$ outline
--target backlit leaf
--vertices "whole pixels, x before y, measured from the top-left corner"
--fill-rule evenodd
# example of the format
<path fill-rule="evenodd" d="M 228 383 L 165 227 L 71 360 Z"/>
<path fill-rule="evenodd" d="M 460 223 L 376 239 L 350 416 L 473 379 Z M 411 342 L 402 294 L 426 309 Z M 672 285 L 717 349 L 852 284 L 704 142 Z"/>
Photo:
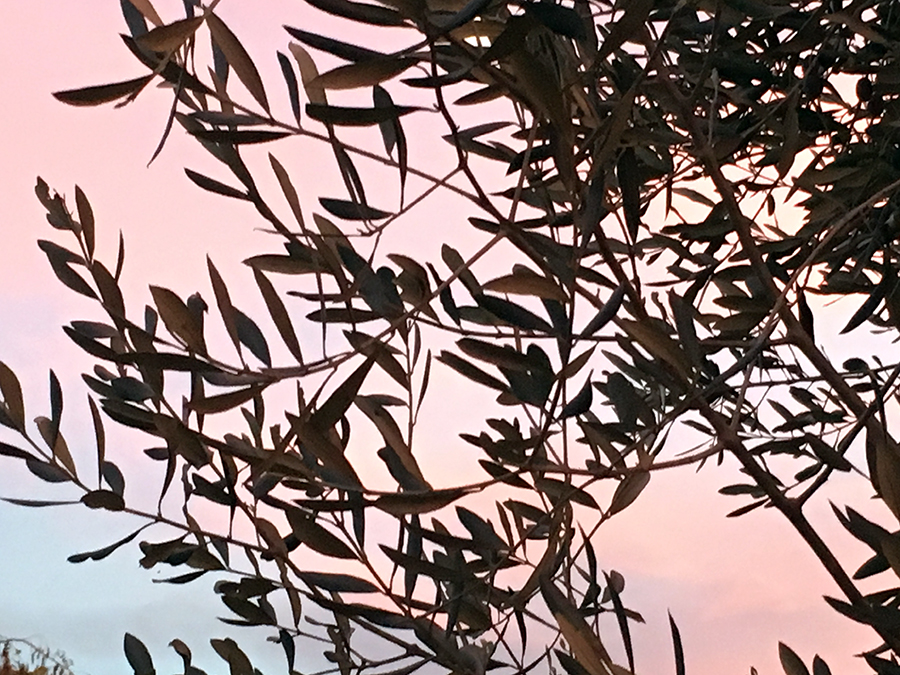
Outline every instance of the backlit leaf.
<path fill-rule="evenodd" d="M 192 410 L 201 414 L 213 414 L 223 412 L 237 407 L 259 395 L 262 389 L 260 386 L 254 385 L 243 389 L 218 395 L 192 400 L 188 403 L 188 407 Z"/>
<path fill-rule="evenodd" d="M 213 263 L 211 258 L 207 255 L 207 266 L 217 305 L 228 335 L 236 349 L 239 351 L 239 342 L 236 325 L 235 310 L 231 301 L 227 286 Z"/>
<path fill-rule="evenodd" d="M 211 639 L 210 644 L 219 656 L 229 664 L 230 675 L 254 675 L 254 670 L 249 659 L 234 640 L 226 638 L 222 640 L 218 639 Z"/>
<path fill-rule="evenodd" d="M 152 79 L 152 74 L 130 80 L 102 85 L 91 86 L 77 89 L 54 92 L 53 96 L 58 100 L 64 103 L 75 106 L 94 106 L 118 100 L 128 96 L 132 96 L 141 91 Z"/>
<path fill-rule="evenodd" d="M 545 333 L 553 334 L 553 328 L 548 322 L 520 305 L 497 297 L 480 294 L 475 299 L 478 305 L 482 307 L 502 321 L 519 328 Z"/>
<path fill-rule="evenodd" d="M 405 492 L 389 495 L 382 495 L 375 500 L 376 507 L 392 515 L 397 516 L 427 513 L 441 509 L 467 494 L 464 489 L 444 489 L 418 493 Z"/>
<path fill-rule="evenodd" d="M 780 661 L 786 675 L 810 675 L 808 669 L 798 655 L 789 647 L 780 641 L 778 647 Z"/>
<path fill-rule="evenodd" d="M 309 321 L 328 323 L 337 323 L 358 324 L 382 318 L 380 314 L 367 310 L 356 308 L 349 309 L 341 307 L 329 307 L 309 313 L 305 316 Z M 289 290 L 288 294 L 292 294 Z"/>
<path fill-rule="evenodd" d="M 611 671 L 612 661 L 599 636 L 590 628 L 576 608 L 556 586 L 550 579 L 542 579 L 540 585 L 541 593 L 571 651 L 580 664 L 592 675 L 608 675 Z"/>
<path fill-rule="evenodd" d="M 847 324 L 840 332 L 843 334 L 852 331 L 866 321 L 875 311 L 881 303 L 885 296 L 887 287 L 886 281 L 883 281 L 873 288 L 869 296 L 851 317 Z"/>
<path fill-rule="evenodd" d="M 386 54 L 367 48 L 327 37 L 319 34 L 288 26 L 284 29 L 293 37 L 310 47 L 333 55 L 345 60 L 353 62 L 368 60 L 382 59 L 386 57 Z"/>
<path fill-rule="evenodd" d="M 607 514 L 611 515 L 621 511 L 634 502 L 649 482 L 651 475 L 649 471 L 637 471 L 630 474 L 620 482 L 615 491 L 609 508 Z"/>
<path fill-rule="evenodd" d="M 616 173 L 622 197 L 622 207 L 628 233 L 632 242 L 636 241 L 640 226 L 641 187 L 635 151 L 633 147 L 627 147 L 622 151 L 616 166 Z"/>
<path fill-rule="evenodd" d="M 441 253 L 442 259 L 447 266 L 460 280 L 473 297 L 479 295 L 482 291 L 481 285 L 479 284 L 471 270 L 462 256 L 456 249 L 445 243 L 441 248 Z"/>
<path fill-rule="evenodd" d="M 283 341 L 294 358 L 301 364 L 303 363 L 301 348 L 289 316 L 284 305 L 275 289 L 262 272 L 254 267 L 253 271 L 255 279 L 270 315 Z"/>
<path fill-rule="evenodd" d="M 489 291 L 538 297 L 557 300 L 565 303 L 567 299 L 565 292 L 552 280 L 531 272 L 520 272 L 494 279 L 483 284 L 482 289 Z"/>
<path fill-rule="evenodd" d="M 684 656 L 683 646 L 680 632 L 670 612 L 669 615 L 669 620 L 672 637 L 676 670 L 676 675 L 686 675 L 686 670 Z"/>
<path fill-rule="evenodd" d="M 196 321 L 193 315 L 185 304 L 176 294 L 169 290 L 158 286 L 150 286 L 150 290 L 160 316 L 170 333 L 182 340 L 191 350 L 205 355 L 206 349 L 201 327 Z"/>
<path fill-rule="evenodd" d="M 356 405 L 375 425 L 381 434 L 385 442 L 398 456 L 405 470 L 412 478 L 416 484 L 414 489 L 423 490 L 431 487 L 425 479 L 418 464 L 404 439 L 399 427 L 387 409 L 380 405 L 374 397 L 358 396 L 354 399 Z"/>
<path fill-rule="evenodd" d="M 0 442 L 0 456 L 5 456 L 20 459 L 35 459 L 31 454 L 17 447 L 4 442 Z"/>
<path fill-rule="evenodd" d="M 238 145 L 266 143 L 284 138 L 291 135 L 291 132 L 282 131 L 260 130 L 228 130 L 216 129 L 208 130 L 202 129 L 189 132 L 196 138 L 214 143 L 220 143 Z"/>
<path fill-rule="evenodd" d="M 302 543 L 321 554 L 332 558 L 355 559 L 356 555 L 348 545 L 317 522 L 309 515 L 298 509 L 286 509 L 285 514 L 291 526 L 294 536 Z"/>
<path fill-rule="evenodd" d="M 236 188 L 232 187 L 187 168 L 184 168 L 185 173 L 190 180 L 203 189 L 218 194 L 225 196 L 242 200 L 250 200 L 248 194 Z"/>
<path fill-rule="evenodd" d="M 156 26 L 160 26 L 164 23 L 153 6 L 150 0 L 128 0 L 128 2 L 144 16 L 148 20 Z"/>
<path fill-rule="evenodd" d="M 329 592 L 366 593 L 377 592 L 379 589 L 372 583 L 364 579 L 345 574 L 303 571 L 298 575 L 300 579 L 306 583 Z"/>
<path fill-rule="evenodd" d="M 268 112 L 269 107 L 262 80 L 256 67 L 246 50 L 235 35 L 217 15 L 210 13 L 206 19 L 212 38 L 224 54 L 227 61 L 237 76 L 257 102 Z"/>
<path fill-rule="evenodd" d="M 125 633 L 124 640 L 124 651 L 129 664 L 133 670 L 134 675 L 155 675 L 155 671 L 150 654 L 145 645 L 137 638 L 129 633 Z"/>
<path fill-rule="evenodd" d="M 558 419 L 562 420 L 584 414 L 590 409 L 593 399 L 593 388 L 589 377 L 581 390 L 564 406 Z"/>
<path fill-rule="evenodd" d="M 103 509 L 111 511 L 122 511 L 125 507 L 125 503 L 121 495 L 109 490 L 96 490 L 87 493 L 81 498 L 81 502 L 92 509 Z"/>
<path fill-rule="evenodd" d="M 310 5 L 333 15 L 371 25 L 386 26 L 401 26 L 405 24 L 403 16 L 395 10 L 387 7 L 366 3 L 354 2 L 350 0 L 306 0 Z"/>
<path fill-rule="evenodd" d="M 87 253 L 89 258 L 93 257 L 93 253 L 95 244 L 95 224 L 93 212 L 89 201 L 80 188 L 76 185 L 75 190 L 76 206 Z"/>
<path fill-rule="evenodd" d="M 299 126 L 300 121 L 301 111 L 298 84 L 294 71 L 289 59 L 286 55 L 279 51 L 277 54 L 278 59 L 288 91 L 289 99 L 294 117 Z"/>
<path fill-rule="evenodd" d="M 76 468 L 73 459 L 63 436 L 59 432 L 58 425 L 54 425 L 53 420 L 43 416 L 35 417 L 35 423 L 44 441 L 51 450 L 55 460 L 64 466 L 71 475 L 76 476 Z"/>
<path fill-rule="evenodd" d="M 470 362 L 463 359 L 452 352 L 442 351 L 437 358 L 437 360 L 447 365 L 466 377 L 482 385 L 504 392 L 508 390 L 508 386 L 503 382 L 497 378 L 488 374 Z"/>
<path fill-rule="evenodd" d="M 337 67 L 318 76 L 312 83 L 325 89 L 343 90 L 374 86 L 395 77 L 416 63 L 410 59 L 386 59 L 384 60 L 369 60 Z"/>
<path fill-rule="evenodd" d="M 351 201 L 331 198 L 321 197 L 319 201 L 323 208 L 331 214 L 341 219 L 354 221 L 359 220 L 381 220 L 391 216 L 389 212 L 384 211 L 362 204 Z"/>
<path fill-rule="evenodd" d="M 661 330 L 657 325 L 653 323 L 621 319 L 620 324 L 629 336 L 633 340 L 655 357 L 660 359 L 675 368 L 678 373 L 688 379 L 690 370 L 690 364 L 683 349 L 672 337 Z"/>
<path fill-rule="evenodd" d="M 368 357 L 348 378 L 332 392 L 328 399 L 324 401 L 312 415 L 310 422 L 324 432 L 331 428 L 342 418 L 353 403 L 362 385 L 369 373 L 374 363 L 374 357 Z"/>
<path fill-rule="evenodd" d="M 14 505 L 33 508 L 39 508 L 64 505 L 71 505 L 79 503 L 71 500 L 65 501 L 32 500 L 26 499 L 4 498 L 0 498 L 3 501 Z"/>
<path fill-rule="evenodd" d="M 306 107 L 306 112 L 311 118 L 324 123 L 333 124 L 337 126 L 371 126 L 393 120 L 421 109 L 410 106 L 377 107 L 369 108 L 331 106 L 318 103 L 309 103 Z"/>
<path fill-rule="evenodd" d="M 18 379 L 14 372 L 4 363 L 0 361 L 0 391 L 8 413 L 19 429 L 24 431 L 25 427 L 25 410 L 21 387 Z"/>
<path fill-rule="evenodd" d="M 327 101 L 325 90 L 320 86 L 312 84 L 319 75 L 318 70 L 312 58 L 306 50 L 301 46 L 295 43 L 290 43 L 289 49 L 297 62 L 305 92 L 308 100 L 310 104 L 316 104 L 327 108 Z"/>
<path fill-rule="evenodd" d="M 235 309 L 235 321 L 237 336 L 241 343 L 247 347 L 253 355 L 268 367 L 272 367 L 271 358 L 267 342 L 264 335 L 255 322 L 240 310 Z"/>
<path fill-rule="evenodd" d="M 269 157 L 270 163 L 284 195 L 299 226 L 303 229 L 305 228 L 300 202 L 295 188 L 290 179 L 289 175 L 286 170 L 276 158 L 270 152 Z"/>
<path fill-rule="evenodd" d="M 96 294 L 83 277 L 72 268 L 71 264 L 82 264 L 80 258 L 74 260 L 68 255 L 68 251 L 47 241 L 39 240 L 38 245 L 46 254 L 54 273 L 63 284 L 72 290 L 93 299 L 97 298 Z"/>
<path fill-rule="evenodd" d="M 136 43 L 144 49 L 157 52 L 170 52 L 177 49 L 193 36 L 204 20 L 201 16 L 176 21 L 172 23 L 156 27 L 145 34 L 135 39 Z"/>
<path fill-rule="evenodd" d="M 258 271 L 263 271 L 281 274 L 307 274 L 325 271 L 323 265 L 317 256 L 303 259 L 296 256 L 286 255 L 262 254 L 247 259 L 242 262 Z"/>

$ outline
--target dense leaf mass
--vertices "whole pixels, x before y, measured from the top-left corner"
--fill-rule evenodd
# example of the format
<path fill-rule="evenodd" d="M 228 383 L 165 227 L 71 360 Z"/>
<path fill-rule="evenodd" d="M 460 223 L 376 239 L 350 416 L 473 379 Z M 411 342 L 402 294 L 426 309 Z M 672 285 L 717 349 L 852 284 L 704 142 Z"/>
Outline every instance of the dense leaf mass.
<path fill-rule="evenodd" d="M 892 427 L 900 366 L 890 351 L 870 356 L 840 334 L 878 333 L 896 341 L 900 324 L 900 8 L 894 0 L 632 0 L 517 0 L 308 0 L 309 10 L 356 22 L 358 43 L 289 26 L 278 60 L 285 82 L 267 82 L 214 3 L 165 24 L 147 0 L 122 0 L 137 78 L 56 93 L 61 102 L 82 106 L 134 100 L 155 79 L 175 90 L 159 153 L 175 123 L 222 163 L 214 177 L 185 169 L 201 190 L 250 203 L 282 245 L 245 261 L 263 298 L 253 317 L 233 305 L 226 278 L 208 262 L 214 311 L 201 296 L 151 285 L 152 305 L 136 315 L 118 289 L 125 247 L 111 266 L 94 258 L 95 216 L 85 193 L 77 188 L 74 208 L 39 179 L 36 193 L 63 243 L 39 243 L 61 283 L 98 302 L 108 319 L 72 322 L 65 332 L 98 363 L 87 382 L 98 449 L 95 473 L 69 452 L 61 429 L 62 393 L 51 371 L 51 418 L 38 418 L 36 437 L 26 422 L 21 386 L 12 369 L 0 363 L 0 422 L 19 438 L 0 452 L 44 480 L 82 491 L 80 503 L 182 528 L 177 538 L 140 541 L 143 567 L 180 567 L 167 583 L 188 583 L 214 570 L 234 573 L 215 584 L 230 625 L 268 626 L 292 669 L 377 674 L 447 671 L 460 674 L 566 672 L 570 675 L 624 675 L 640 669 L 630 630 L 642 617 L 629 607 L 623 575 L 608 569 L 591 542 L 600 527 L 641 498 L 656 471 L 735 459 L 743 478 L 720 489 L 736 517 L 767 506 L 782 513 L 835 582 L 834 610 L 874 630 L 864 661 L 878 674 L 895 673 L 900 650 L 898 592 L 887 578 L 900 573 L 897 527 L 872 523 L 850 506 L 834 509 L 837 519 L 873 553 L 854 574 L 826 545 L 804 513 L 835 471 L 850 472 L 884 503 L 884 521 L 900 518 L 900 449 Z M 133 428 L 150 459 L 166 464 L 157 508 L 132 507 L 122 472 L 104 455 L 105 421 Z M 326 145 L 345 194 L 305 195 L 290 163 L 268 155 L 275 179 L 257 180 L 259 153 L 285 139 Z M 467 388 L 478 402 L 463 418 L 441 417 L 445 449 L 416 441 L 420 415 L 441 404 L 435 378 Z M 441 213 L 438 248 L 392 236 L 435 191 L 457 198 L 460 210 Z M 477 458 L 470 481 L 450 486 L 432 471 L 436 451 L 454 457 L 470 448 Z M 253 673 L 250 659 L 231 638 L 211 644 L 233 673 Z M 136 675 L 154 673 L 150 651 L 130 633 L 124 651 Z M 778 650 L 787 675 L 810 672 L 801 657 L 783 643 Z M 681 633 L 669 616 L 677 674 L 686 673 Z M 142 531 L 70 560 L 99 561 Z M 234 352 L 207 338 L 207 324 L 221 320 Z M 279 85 L 292 113 L 286 120 L 271 112 Z M 864 594 L 857 580 L 879 575 L 888 589 Z M 435 137 L 405 135 L 405 126 L 423 118 Z M 853 349 L 849 361 L 833 362 L 825 343 Z M 598 618 L 613 614 L 619 635 L 600 634 Z M 175 641 L 187 673 L 197 673 L 186 644 Z M 396 171 L 396 197 L 375 189 Z M 194 514 L 200 504 L 223 515 L 213 522 Z M 381 143 L 357 146 L 346 139 L 366 133 Z M 198 66 L 201 53 L 212 53 L 212 69 Z M 830 672 L 817 655 L 811 671 Z M 59 502 L 14 500 L 34 507 Z"/>

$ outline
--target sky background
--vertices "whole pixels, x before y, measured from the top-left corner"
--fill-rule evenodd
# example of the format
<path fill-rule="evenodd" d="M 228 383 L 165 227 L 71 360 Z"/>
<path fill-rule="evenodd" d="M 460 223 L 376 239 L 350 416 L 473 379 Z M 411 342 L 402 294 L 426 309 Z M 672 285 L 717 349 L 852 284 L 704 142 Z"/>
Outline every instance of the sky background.
<path fill-rule="evenodd" d="M 23 380 L 29 417 L 47 413 L 47 369 L 54 368 L 67 392 L 64 430 L 74 453 L 90 464 L 94 446 L 90 429 L 81 423 L 88 411 L 80 374 L 94 365 L 61 332 L 60 326 L 75 318 L 100 318 L 91 302 L 66 290 L 55 280 L 35 239 L 61 237 L 47 226 L 33 191 L 36 175 L 71 198 L 76 182 L 89 196 L 98 223 L 100 259 L 114 260 L 117 230 L 124 232 L 128 254 L 123 286 L 135 310 L 149 299 L 148 282 L 169 287 L 185 296 L 198 289 L 211 299 L 204 261 L 208 253 L 230 283 L 237 304 L 261 311 L 252 282 L 239 260 L 274 248 L 271 239 L 252 230 L 261 224 L 247 206 L 201 192 L 183 176 L 184 165 L 224 179 L 215 162 L 176 129 L 163 155 L 147 167 L 170 105 L 168 93 L 151 91 L 126 108 L 69 108 L 52 99 L 51 91 L 134 77 L 143 73 L 117 37 L 125 29 L 116 0 L 0 2 L 0 81 L 7 98 L 0 114 L 3 144 L 0 163 L 0 356 Z M 851 653 L 875 645 L 868 632 L 839 617 L 822 602 L 821 595 L 838 593 L 799 539 L 775 513 L 756 511 L 742 519 L 723 519 L 739 503 L 715 493 L 728 479 L 716 471 L 657 473 L 638 503 L 603 528 L 595 544 L 602 568 L 620 570 L 628 580 L 625 603 L 643 614 L 648 624 L 635 629 L 639 673 L 673 672 L 666 611 L 670 609 L 682 630 L 689 673 L 748 673 L 752 664 L 763 674 L 779 673 L 776 642 L 783 639 L 809 662 L 817 651 L 839 672 L 859 672 Z M 151 583 L 156 574 L 139 568 L 137 546 L 127 546 L 100 563 L 67 564 L 70 553 L 98 548 L 130 532 L 138 523 L 123 516 L 74 508 L 30 510 L 0 502 L 0 635 L 26 638 L 68 653 L 78 674 L 109 675 L 128 671 L 121 647 L 124 631 L 138 635 L 150 648 L 161 672 L 175 672 L 181 663 L 166 643 L 178 636 L 195 649 L 196 663 L 211 673 L 222 671 L 207 642 L 210 637 L 236 636 L 263 672 L 283 672 L 281 649 L 265 643 L 266 632 L 229 628 L 215 619 L 226 613 L 206 578 L 186 587 Z M 290 117 L 274 54 L 289 43 L 281 23 L 319 30 L 326 23 L 299 0 L 254 3 L 224 0 L 219 10 L 258 62 L 277 116 Z M 305 204 L 339 183 L 327 153 L 298 140 L 273 147 L 299 185 Z M 159 477 L 129 435 L 114 434 L 109 453 L 123 466 L 130 490 L 156 489 Z M 0 496 L 59 497 L 60 492 L 38 481 L 12 461 L 0 459 Z M 854 566 L 867 555 L 836 524 L 824 497 L 811 506 L 810 517 Z M 439 202 L 422 210 L 412 233 L 424 252 L 435 251 L 441 239 L 426 228 L 452 227 L 447 216 L 469 215 Z M 852 501 L 856 507 L 884 522 L 884 512 L 861 483 L 838 475 L 826 496 Z M 441 380 L 447 398 L 439 414 L 466 415 L 466 400 L 456 378 Z M 453 479 L 446 453 L 422 458 L 425 474 Z M 377 206 L 391 207 L 397 190 L 392 175 Z M 157 2 L 165 18 L 178 17 L 180 2 Z M 439 439 L 438 414 L 432 413 L 431 438 Z"/>

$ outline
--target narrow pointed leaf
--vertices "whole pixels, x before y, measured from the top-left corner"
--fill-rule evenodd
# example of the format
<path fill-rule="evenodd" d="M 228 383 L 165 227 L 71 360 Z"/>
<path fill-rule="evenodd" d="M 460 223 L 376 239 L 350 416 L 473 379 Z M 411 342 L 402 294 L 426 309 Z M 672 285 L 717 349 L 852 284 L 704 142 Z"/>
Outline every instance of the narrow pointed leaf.
<path fill-rule="evenodd" d="M 531 272 L 507 275 L 494 279 L 483 284 L 482 288 L 487 291 L 491 291 L 499 293 L 515 294 L 557 300 L 561 302 L 566 302 L 567 298 L 564 291 L 552 280 Z"/>
<path fill-rule="evenodd" d="M 618 512 L 622 511 L 634 502 L 649 482 L 651 475 L 649 471 L 638 471 L 629 475 L 619 483 L 614 493 L 607 515 L 611 515 Z"/>
<path fill-rule="evenodd" d="M 253 268 L 254 277 L 262 295 L 267 308 L 279 334 L 293 357 L 302 365 L 303 358 L 299 342 L 292 323 L 284 305 L 275 289 L 262 272 L 255 268 Z"/>
<path fill-rule="evenodd" d="M 93 257 L 95 242 L 95 226 L 94 215 L 90 203 L 80 187 L 76 186 L 75 188 L 76 206 L 87 253 L 89 258 Z"/>
<path fill-rule="evenodd" d="M 382 220 L 392 215 L 388 212 L 377 209 L 367 205 L 350 201 L 323 197 L 318 199 L 323 208 L 332 215 L 343 220 L 360 221 Z"/>
<path fill-rule="evenodd" d="M 302 84 L 306 93 L 309 104 L 313 104 L 327 107 L 327 100 L 325 91 L 322 87 L 312 85 L 319 73 L 314 61 L 307 51 L 301 46 L 295 43 L 290 43 L 289 49 L 297 62 L 300 71 Z"/>
<path fill-rule="evenodd" d="M 373 4 L 356 2 L 349 0 L 306 0 L 310 5 L 330 14 L 355 21 L 371 25 L 384 26 L 403 26 L 405 21 L 402 15 L 394 9 Z"/>
<path fill-rule="evenodd" d="M 237 407 L 259 395 L 262 390 L 260 386 L 254 385 L 243 389 L 218 395 L 202 398 L 194 399 L 188 403 L 188 407 L 195 412 L 202 414 L 214 414 L 227 411 Z"/>
<path fill-rule="evenodd" d="M 631 241 L 635 242 L 640 229 L 641 189 L 638 164 L 634 148 L 629 146 L 621 153 L 616 166 L 616 173 L 622 197 L 622 207 L 627 230 Z"/>
<path fill-rule="evenodd" d="M 371 126 L 395 119 L 419 110 L 421 108 L 410 106 L 403 106 L 368 108 L 331 106 L 318 103 L 309 103 L 306 107 L 306 112 L 311 118 L 324 123 L 333 124 L 337 126 Z"/>
<path fill-rule="evenodd" d="M 240 352 L 238 335 L 236 321 L 235 309 L 231 301 L 227 286 L 213 263 L 211 258 L 207 255 L 207 266 L 217 305 L 225 327 L 230 339 L 238 352 Z"/>
<path fill-rule="evenodd" d="M 517 304 L 497 297 L 480 294 L 475 298 L 478 305 L 482 307 L 502 321 L 516 327 L 526 330 L 531 330 L 544 333 L 553 334 L 553 328 L 549 323 L 532 312 Z"/>
<path fill-rule="evenodd" d="M 88 560 L 92 560 L 96 561 L 101 560 L 107 557 L 122 546 L 132 541 L 144 528 L 140 528 L 131 534 L 120 540 L 102 548 L 93 551 L 71 555 L 66 559 L 71 563 L 79 563 Z"/>
<path fill-rule="evenodd" d="M 286 170 L 276 158 L 270 153 L 269 158 L 271 166 L 287 202 L 301 230 L 305 229 L 301 206 L 297 192 Z"/>
<path fill-rule="evenodd" d="M 152 79 L 152 74 L 130 80 L 102 85 L 91 86 L 77 89 L 54 92 L 53 96 L 58 100 L 71 106 L 94 106 L 118 100 L 135 94 L 143 89 Z"/>
<path fill-rule="evenodd" d="M 277 56 L 288 91 L 289 100 L 295 120 L 298 124 L 300 123 L 301 111 L 299 93 L 298 82 L 291 63 L 289 59 L 286 55 L 279 51 Z"/>
<path fill-rule="evenodd" d="M 303 571 L 298 575 L 301 580 L 308 584 L 329 592 L 366 593 L 376 592 L 380 589 L 367 580 L 345 574 Z"/>
<path fill-rule="evenodd" d="M 560 414 L 559 420 L 562 420 L 584 414 L 590 409 L 593 398 L 593 387 L 589 377 L 578 394 L 567 403 Z"/>
<path fill-rule="evenodd" d="M 128 0 L 129 3 L 149 21 L 156 26 L 160 26 L 164 23 L 153 6 L 150 0 Z"/>
<path fill-rule="evenodd" d="M 344 416 L 358 394 L 361 387 L 369 373 L 374 363 L 374 358 L 368 357 L 343 383 L 334 390 L 327 400 L 322 403 L 310 419 L 311 423 L 323 431 L 330 429 Z"/>
<path fill-rule="evenodd" d="M 464 376 L 480 384 L 505 393 L 509 388 L 504 382 L 488 374 L 470 362 L 463 359 L 452 352 L 442 351 L 436 359 L 452 368 Z"/>
<path fill-rule="evenodd" d="M 322 51 L 347 61 L 354 62 L 386 58 L 387 54 L 324 36 L 317 33 L 305 31 L 294 27 L 284 26 L 285 30 L 293 37 L 309 47 Z"/>
<path fill-rule="evenodd" d="M 318 523 L 310 516 L 297 509 L 288 509 L 285 513 L 290 524 L 294 535 L 299 541 L 319 553 L 328 557 L 344 559 L 356 559 L 356 555 L 345 542 Z"/>
<path fill-rule="evenodd" d="M 541 593 L 571 651 L 579 663 L 592 675 L 608 675 L 612 670 L 612 661 L 600 638 L 587 624 L 577 609 L 555 585 L 550 579 L 542 579 L 540 585 Z"/>
<path fill-rule="evenodd" d="M 22 449 L 4 442 L 0 442 L 0 456 L 5 456 L 20 459 L 26 459 L 37 460 L 34 456 Z"/>
<path fill-rule="evenodd" d="M 385 59 L 366 61 L 340 66 L 319 75 L 313 83 L 327 90 L 345 90 L 366 87 L 372 87 L 397 76 L 415 64 L 413 59 Z"/>
<path fill-rule="evenodd" d="M 185 168 L 185 173 L 190 180 L 203 189 L 214 193 L 233 198 L 243 200 L 251 200 L 248 194 L 238 189 L 225 184 L 190 169 Z"/>
<path fill-rule="evenodd" d="M 213 39 L 221 50 L 232 69 L 256 101 L 268 112 L 269 106 L 262 80 L 256 67 L 246 50 L 235 35 L 217 15 L 210 13 L 207 17 L 207 23 Z"/>
<path fill-rule="evenodd" d="M 683 646 L 680 632 L 670 612 L 669 614 L 669 620 L 672 638 L 675 662 L 675 671 L 676 675 L 686 675 Z"/>
<path fill-rule="evenodd" d="M 259 144 L 278 140 L 290 136 L 292 132 L 265 130 L 233 130 L 215 129 L 211 130 L 200 129 L 189 132 L 196 138 L 214 143 L 237 145 Z"/>
<path fill-rule="evenodd" d="M 179 20 L 153 29 L 147 33 L 135 39 L 136 43 L 146 50 L 165 53 L 173 51 L 179 48 L 193 35 L 203 22 L 203 17 L 195 17 Z"/>
<path fill-rule="evenodd" d="M 467 494 L 464 489 L 445 489 L 419 493 L 404 492 L 393 495 L 382 495 L 375 500 L 375 507 L 392 515 L 398 516 L 427 513 L 441 509 Z"/>

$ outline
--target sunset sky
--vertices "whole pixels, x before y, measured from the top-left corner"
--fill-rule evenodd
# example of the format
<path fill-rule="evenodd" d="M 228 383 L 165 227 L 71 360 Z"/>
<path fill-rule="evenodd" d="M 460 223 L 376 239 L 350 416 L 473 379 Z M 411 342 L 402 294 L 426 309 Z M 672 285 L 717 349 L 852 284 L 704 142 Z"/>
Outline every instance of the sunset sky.
<path fill-rule="evenodd" d="M 33 190 L 37 175 L 71 199 L 77 183 L 89 196 L 98 224 L 98 252 L 107 260 L 114 258 L 118 229 L 125 233 L 127 255 L 123 288 L 135 310 L 149 301 L 148 283 L 171 287 L 186 296 L 196 290 L 211 298 L 205 259 L 208 253 L 226 277 L 234 280 L 234 297 L 259 309 L 256 291 L 240 259 L 273 249 L 273 239 L 252 229 L 262 224 L 249 207 L 201 192 L 185 178 L 182 167 L 216 170 L 214 162 L 176 129 L 163 155 L 147 168 L 170 105 L 168 91 L 151 91 L 127 108 L 69 108 L 52 99 L 51 91 L 135 77 L 143 73 L 117 36 L 125 30 L 117 0 L 0 2 L 0 78 L 7 101 L 1 114 L 3 145 L 0 163 L 0 359 L 14 369 L 24 383 L 28 416 L 48 414 L 48 368 L 55 369 L 67 395 L 63 427 L 73 451 L 90 466 L 93 444 L 81 374 L 94 364 L 62 334 L 60 326 L 75 318 L 99 318 L 98 308 L 58 284 L 35 242 L 38 238 L 62 239 L 47 224 Z M 698 474 L 690 470 L 656 474 L 640 501 L 602 529 L 595 546 L 603 569 L 618 569 L 627 579 L 625 603 L 642 613 L 648 624 L 635 629 L 638 673 L 674 673 L 666 610 L 677 619 L 685 645 L 688 674 L 747 674 L 752 664 L 763 675 L 779 674 L 777 640 L 785 641 L 809 663 L 814 653 L 822 654 L 835 673 L 860 672 L 852 652 L 875 646 L 874 635 L 833 613 L 820 597 L 839 594 L 801 541 L 776 513 L 756 511 L 736 521 L 723 516 L 740 504 L 716 493 L 734 475 L 732 466 L 719 473 L 712 465 Z M 149 646 L 161 674 L 180 668 L 180 660 L 166 644 L 177 636 L 192 646 L 197 665 L 214 674 L 224 665 L 207 645 L 209 637 L 235 636 L 264 673 L 284 672 L 280 648 L 264 643 L 268 632 L 228 627 L 215 619 L 226 612 L 206 577 L 187 587 L 151 583 L 157 572 L 141 570 L 137 545 L 126 546 L 105 561 L 67 564 L 69 554 L 101 547 L 130 532 L 139 524 L 125 517 L 76 507 L 30 510 L 0 502 L 0 636 L 28 638 L 72 657 L 78 674 L 107 675 L 128 672 L 121 645 L 123 632 L 135 633 Z M 290 116 L 274 50 L 286 51 L 289 37 L 280 27 L 284 23 L 315 30 L 322 17 L 299 0 L 222 0 L 219 13 L 237 32 L 259 64 L 277 115 Z M 884 523 L 886 515 L 860 479 L 839 477 L 811 507 L 810 517 L 853 567 L 867 555 L 836 523 L 825 497 L 846 501 Z M 338 184 L 331 158 L 320 149 L 294 140 L 275 149 L 301 185 L 301 199 L 313 205 L 321 187 Z M 143 440 L 124 434 L 112 435 L 122 446 L 109 449 L 124 468 L 130 490 L 157 490 L 159 469 L 142 458 Z M 9 459 L 0 457 L 0 496 L 60 498 L 63 492 L 41 482 Z M 439 206 L 421 208 L 422 250 L 442 241 L 425 227 L 454 227 L 453 212 Z M 422 457 L 426 475 L 446 469 L 446 457 Z M 179 17 L 179 0 L 154 3 L 166 19 Z M 466 414 L 461 393 L 443 414 Z M 383 200 L 390 206 L 397 190 L 392 178 Z M 464 383 L 449 375 L 440 385 L 450 390 Z"/>

